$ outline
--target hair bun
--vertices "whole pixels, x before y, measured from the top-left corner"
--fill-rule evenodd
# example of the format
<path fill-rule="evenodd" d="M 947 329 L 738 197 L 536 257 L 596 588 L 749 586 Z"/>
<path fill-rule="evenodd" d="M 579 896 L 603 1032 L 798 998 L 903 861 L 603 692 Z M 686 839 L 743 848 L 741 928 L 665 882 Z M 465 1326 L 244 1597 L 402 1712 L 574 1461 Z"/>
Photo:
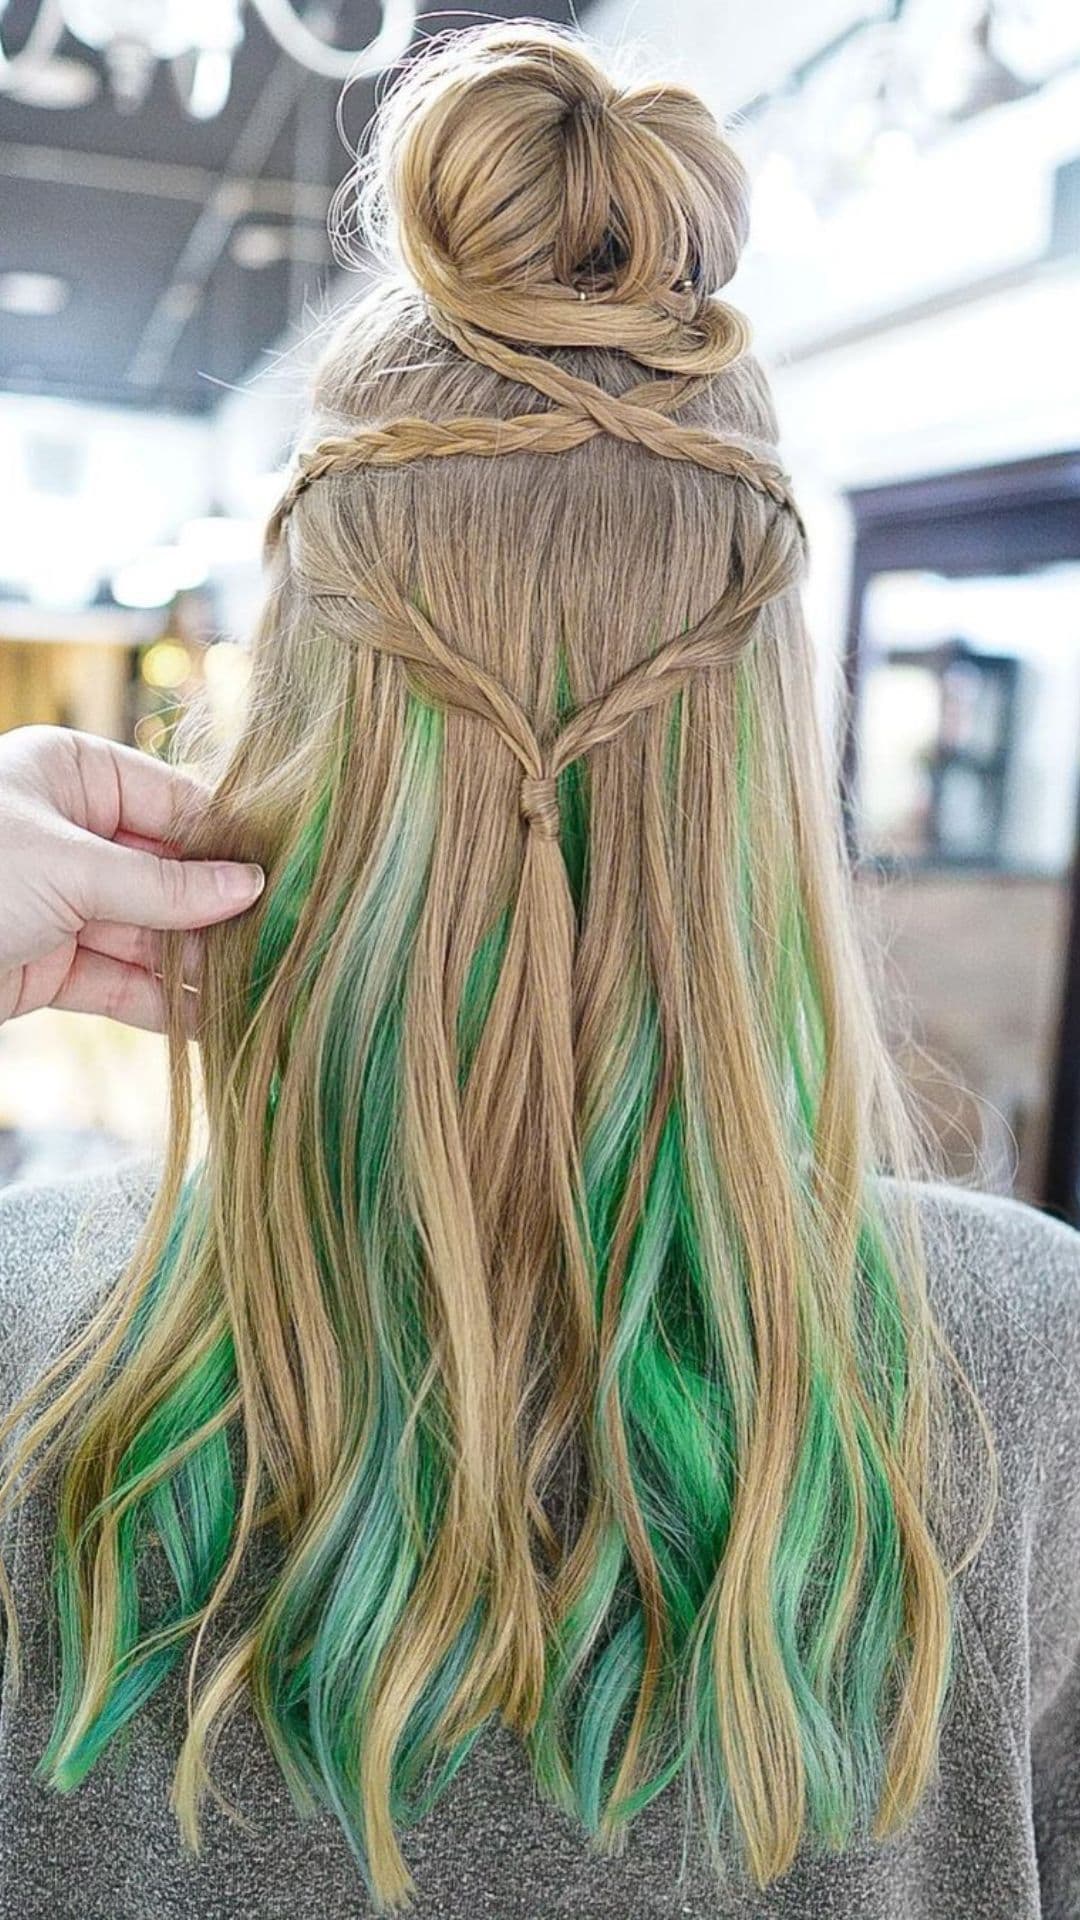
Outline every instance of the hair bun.
<path fill-rule="evenodd" d="M 551 344 L 621 344 L 629 307 L 657 307 L 683 324 L 733 275 L 748 227 L 748 183 L 744 168 L 703 102 L 689 90 L 663 83 L 621 91 L 571 32 L 522 22 L 475 27 L 443 36 L 412 61 L 377 109 L 361 188 L 375 245 L 388 241 L 420 288 L 453 315 L 512 338 Z"/>

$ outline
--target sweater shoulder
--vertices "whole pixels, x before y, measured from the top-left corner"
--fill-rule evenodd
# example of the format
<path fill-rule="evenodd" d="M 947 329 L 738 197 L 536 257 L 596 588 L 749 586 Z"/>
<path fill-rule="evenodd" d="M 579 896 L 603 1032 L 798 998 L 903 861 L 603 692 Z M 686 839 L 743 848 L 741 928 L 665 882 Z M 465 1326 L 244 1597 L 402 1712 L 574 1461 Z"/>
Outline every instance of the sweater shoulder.
<path fill-rule="evenodd" d="M 937 1325 L 979 1399 L 992 1427 L 1004 1478 L 1023 1509 L 1049 1473 L 1060 1477 L 1061 1463 L 1080 1458 L 1080 1231 L 1022 1200 L 934 1182 L 881 1181 L 881 1198 L 886 1212 L 903 1198 L 914 1199 L 925 1258 L 928 1295 Z M 1080 1525 L 1080 1483 L 1074 1500 Z"/>
<path fill-rule="evenodd" d="M 53 1357 L 94 1309 L 128 1262 L 150 1210 L 159 1170 L 155 1161 L 141 1156 L 90 1175 L 73 1175 L 46 1182 L 17 1182 L 0 1190 L 0 1416 L 7 1412 L 35 1374 Z"/>
<path fill-rule="evenodd" d="M 1048 1388 L 1055 1382 L 1074 1391 L 1080 1384 L 1080 1230 L 1016 1198 L 933 1182 L 915 1183 L 902 1190 L 899 1183 L 885 1181 L 882 1190 L 897 1195 L 903 1190 L 915 1198 L 925 1252 L 931 1300 L 942 1321 L 988 1359 L 1005 1349 L 1044 1371 Z"/>

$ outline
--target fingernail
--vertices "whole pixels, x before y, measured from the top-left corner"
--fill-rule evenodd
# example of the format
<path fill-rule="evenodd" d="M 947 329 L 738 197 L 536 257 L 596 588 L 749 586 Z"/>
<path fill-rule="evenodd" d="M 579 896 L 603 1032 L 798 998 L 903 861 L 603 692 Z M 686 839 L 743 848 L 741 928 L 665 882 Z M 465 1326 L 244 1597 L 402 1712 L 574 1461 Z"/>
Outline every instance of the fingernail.
<path fill-rule="evenodd" d="M 217 868 L 218 876 L 226 893 L 249 904 L 259 896 L 265 884 L 264 870 L 256 864 L 220 863 Z"/>

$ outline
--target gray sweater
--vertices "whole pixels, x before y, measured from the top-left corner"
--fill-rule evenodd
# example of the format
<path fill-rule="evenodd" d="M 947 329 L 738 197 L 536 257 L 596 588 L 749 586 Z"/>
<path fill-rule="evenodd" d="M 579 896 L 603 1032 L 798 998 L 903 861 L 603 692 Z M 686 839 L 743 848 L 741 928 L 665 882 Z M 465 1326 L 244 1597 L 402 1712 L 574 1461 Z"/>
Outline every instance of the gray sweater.
<path fill-rule="evenodd" d="M 805 1857 L 762 1897 L 735 1872 L 723 1888 L 692 1844 L 682 1879 L 678 1782 L 644 1810 L 619 1858 L 596 1857 L 571 1822 L 538 1799 L 517 1737 L 493 1722 L 435 1809 L 402 1840 L 415 1883 L 417 1920 L 660 1920 L 1037 1920 L 1078 1920 L 1080 1897 L 1080 1234 L 1018 1203 L 929 1185 L 919 1189 L 935 1307 L 996 1429 L 1002 1490 L 995 1527 L 977 1559 L 960 1578 L 958 1670 L 943 1729 L 939 1775 L 908 1830 L 881 1847 L 865 1846 L 839 1859 Z M 166 1683 L 132 1728 L 127 1755 L 108 1754 L 77 1792 L 64 1798 L 30 1779 L 50 1726 L 55 1674 L 47 1564 L 55 1481 L 51 1471 L 31 1496 L 5 1542 L 25 1639 L 24 1690 L 16 1703 L 5 1683 L 0 1721 L 0 1915 L 9 1920 L 360 1920 L 372 1910 L 334 1817 L 300 1821 L 246 1703 L 225 1730 L 213 1774 L 249 1826 L 246 1832 L 209 1803 L 201 1856 L 184 1854 L 167 1801 L 182 1712 L 182 1672 Z M 131 1248 L 150 1199 L 152 1169 L 143 1161 L 111 1174 L 0 1193 L 0 1406 L 85 1312 Z"/>

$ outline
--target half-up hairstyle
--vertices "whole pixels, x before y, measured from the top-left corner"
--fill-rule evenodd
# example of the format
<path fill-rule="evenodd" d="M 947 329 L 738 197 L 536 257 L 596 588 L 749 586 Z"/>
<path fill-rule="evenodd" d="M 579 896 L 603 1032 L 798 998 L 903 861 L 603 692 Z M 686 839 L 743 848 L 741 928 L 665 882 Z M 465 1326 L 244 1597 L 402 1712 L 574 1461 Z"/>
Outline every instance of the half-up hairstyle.
<path fill-rule="evenodd" d="M 63 1446 L 56 1570 L 63 1684 L 41 1778 L 72 1789 L 174 1666 L 187 1659 L 188 1722 L 173 1789 L 181 1831 L 196 1846 L 214 1735 L 246 1696 L 300 1808 L 333 1808 L 380 1911 L 414 1891 L 397 1833 L 433 1805 L 492 1715 L 521 1731 L 541 1790 L 611 1852 L 638 1810 L 676 1778 L 692 1785 L 709 1845 L 736 1849 L 759 1887 L 785 1872 L 802 1846 L 835 1848 L 903 1826 L 931 1781 L 952 1661 L 952 1577 L 944 1530 L 946 1371 L 971 1393 L 932 1315 L 909 1180 L 913 1127 L 881 1039 L 855 936 L 831 761 L 818 734 L 813 653 L 800 606 L 807 537 L 777 452 L 777 421 L 741 315 L 720 299 L 747 233 L 747 181 L 703 102 L 676 85 L 616 88 L 576 34 L 530 25 L 475 28 L 434 41 L 385 95 L 352 192 L 379 274 L 324 353 L 311 416 L 267 534 L 267 584 L 246 723 L 186 844 L 261 860 L 268 886 L 250 914 L 207 932 L 199 1007 L 206 1147 L 194 1156 L 179 940 L 170 940 L 172 1131 L 160 1191 L 134 1259 L 90 1325 L 6 1424 L 28 1420 L 1 1496 L 12 1505 Z M 153 1553 L 173 1597 L 150 1615 L 138 1576 Z"/>

